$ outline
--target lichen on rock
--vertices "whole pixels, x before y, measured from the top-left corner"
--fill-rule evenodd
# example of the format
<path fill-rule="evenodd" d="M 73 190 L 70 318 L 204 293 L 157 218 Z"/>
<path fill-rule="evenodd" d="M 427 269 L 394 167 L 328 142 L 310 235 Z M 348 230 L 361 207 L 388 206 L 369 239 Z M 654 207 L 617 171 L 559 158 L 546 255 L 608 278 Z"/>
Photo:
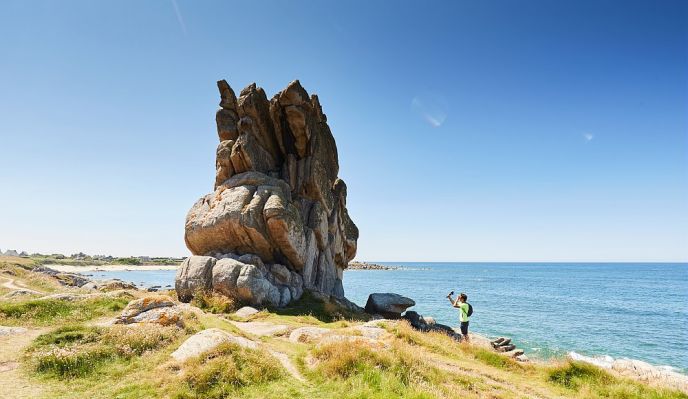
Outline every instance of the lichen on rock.
<path fill-rule="evenodd" d="M 185 228 L 185 243 L 194 256 L 184 262 L 177 273 L 176 286 L 180 300 L 189 301 L 197 291 L 210 290 L 233 296 L 249 304 L 283 306 L 300 297 L 307 290 L 343 299 L 342 273 L 356 254 L 358 231 L 346 208 L 347 185 L 338 177 L 339 167 L 336 144 L 317 96 L 308 94 L 296 79 L 269 101 L 262 88 L 252 84 L 242 90 L 238 98 L 227 82 L 223 80 L 218 82 L 221 100 L 216 115 L 217 131 L 220 142 L 216 151 L 216 170 L 214 191 L 200 198 L 187 214 Z"/>

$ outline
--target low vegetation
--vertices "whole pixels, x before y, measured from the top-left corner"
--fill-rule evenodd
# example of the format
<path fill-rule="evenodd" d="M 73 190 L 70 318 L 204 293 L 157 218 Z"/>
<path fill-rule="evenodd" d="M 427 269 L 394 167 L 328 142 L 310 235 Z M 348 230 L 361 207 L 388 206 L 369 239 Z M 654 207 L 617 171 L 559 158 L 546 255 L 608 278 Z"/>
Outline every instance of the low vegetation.
<path fill-rule="evenodd" d="M 353 339 L 320 344 L 316 342 L 294 343 L 282 337 L 250 337 L 260 344 L 257 350 L 226 344 L 184 363 L 173 362 L 169 354 L 197 330 L 211 327 L 224 329 L 236 335 L 244 334 L 227 320 L 239 304 L 220 296 L 198 296 L 194 304 L 208 311 L 202 315 L 184 314 L 185 328 L 144 324 L 132 326 L 115 325 L 105 326 L 101 322 L 116 316 L 131 298 L 98 297 L 69 301 L 54 299 L 40 300 L 35 298 L 0 300 L 0 325 L 19 325 L 30 328 L 23 348 L 13 348 L 12 338 L 0 337 L 0 357 L 14 349 L 23 365 L 10 373 L 0 373 L 4 397 L 19 397 L 54 398 L 231 398 L 367 398 L 524 398 L 688 399 L 683 393 L 653 387 L 618 377 L 598 368 L 581 363 L 564 361 L 554 364 L 520 363 L 479 346 L 460 344 L 442 333 L 420 333 L 404 321 L 380 323 L 391 335 L 383 342 L 367 341 L 348 328 L 358 324 L 361 318 L 307 294 L 290 308 L 262 311 L 250 317 L 250 321 L 266 321 L 285 324 L 293 328 L 306 325 L 331 328 Z M 14 270 L 1 276 L 9 276 L 28 286 L 32 272 Z M 275 355 L 276 351 L 290 359 L 301 379 L 296 378 L 293 370 L 285 369 Z M 27 385 L 37 388 L 29 394 L 12 389 Z M 147 294 L 133 291 L 134 297 Z"/>
<path fill-rule="evenodd" d="M 95 372 L 106 362 L 130 359 L 170 343 L 181 333 L 177 327 L 164 327 L 152 324 L 138 326 L 87 327 L 82 325 L 64 326 L 38 337 L 27 351 L 27 361 L 36 372 L 60 378 L 83 377 Z"/>
<path fill-rule="evenodd" d="M 227 314 L 236 311 L 240 306 L 239 302 L 236 300 L 227 296 L 222 295 L 218 293 L 210 291 L 211 292 L 198 292 L 194 294 L 191 304 L 213 314 Z"/>
<path fill-rule="evenodd" d="M 330 323 L 343 320 L 360 321 L 368 321 L 368 315 L 363 315 L 350 311 L 330 302 L 327 302 L 317 298 L 309 292 L 305 292 L 299 300 L 294 302 L 285 308 L 272 308 L 268 310 L 275 315 L 298 317 L 308 316 L 314 324 L 321 323 Z"/>
<path fill-rule="evenodd" d="M 171 392 L 171 397 L 179 399 L 202 398 L 215 399 L 235 397 L 242 388 L 250 386 L 257 386 L 276 381 L 285 377 L 283 370 L 271 355 L 263 351 L 242 348 L 236 345 L 226 343 L 198 358 L 189 361 L 184 366 L 185 371 Z"/>
<path fill-rule="evenodd" d="M 58 299 L 34 299 L 12 302 L 0 302 L 0 325 L 45 326 L 63 322 L 73 323 L 86 321 L 115 313 L 122 310 L 131 298 L 113 297 L 99 297 L 70 301 Z"/>
<path fill-rule="evenodd" d="M 550 382 L 564 387 L 576 393 L 579 397 L 588 398 L 647 399 L 686 399 L 688 395 L 675 391 L 652 388 L 642 384 L 614 377 L 604 370 L 589 364 L 572 361 L 567 361 L 560 365 L 550 368 L 547 372 L 548 378 Z"/>

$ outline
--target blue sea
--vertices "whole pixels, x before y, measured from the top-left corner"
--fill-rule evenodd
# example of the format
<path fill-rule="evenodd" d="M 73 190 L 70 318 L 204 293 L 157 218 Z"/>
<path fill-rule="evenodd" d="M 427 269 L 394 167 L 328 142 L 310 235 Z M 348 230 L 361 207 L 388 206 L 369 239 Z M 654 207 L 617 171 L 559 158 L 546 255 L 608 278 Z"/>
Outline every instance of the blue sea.
<path fill-rule="evenodd" d="M 417 305 L 411 309 L 425 315 L 433 316 L 439 323 L 458 325 L 457 314 L 445 297 L 449 291 L 466 292 L 474 309 L 470 330 L 492 337 L 508 336 L 531 357 L 546 358 L 561 356 L 572 351 L 589 356 L 605 355 L 638 359 L 657 365 L 667 366 L 684 373 L 688 372 L 688 263 L 423 263 L 376 262 L 380 264 L 402 267 L 398 270 L 353 270 L 344 272 L 345 296 L 363 307 L 369 294 L 375 292 L 395 292 L 414 299 Z M 118 278 L 145 286 L 159 285 L 163 287 L 174 284 L 175 271 L 129 271 L 125 272 L 89 272 L 95 278 Z"/>

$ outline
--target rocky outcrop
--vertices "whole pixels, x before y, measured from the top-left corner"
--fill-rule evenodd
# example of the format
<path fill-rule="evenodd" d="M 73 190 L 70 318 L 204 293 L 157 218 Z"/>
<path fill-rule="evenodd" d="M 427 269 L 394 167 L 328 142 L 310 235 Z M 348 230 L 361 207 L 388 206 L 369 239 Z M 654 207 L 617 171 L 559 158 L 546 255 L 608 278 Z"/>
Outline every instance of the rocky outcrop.
<path fill-rule="evenodd" d="M 390 319 L 397 319 L 401 317 L 401 315 L 407 308 L 415 305 L 415 301 L 409 298 L 393 293 L 375 293 L 370 294 L 365 307 L 365 311 L 370 314 L 377 314 Z"/>
<path fill-rule="evenodd" d="M 215 191 L 199 199 L 187 214 L 185 228 L 185 243 L 194 255 L 181 266 L 176 285 L 180 299 L 187 301 L 199 290 L 212 290 L 237 297 L 246 303 L 282 305 L 300 297 L 304 289 L 344 299 L 342 280 L 343 271 L 356 254 L 358 230 L 349 216 L 346 206 L 347 185 L 338 177 L 339 168 L 336 144 L 317 96 L 308 94 L 297 80 L 269 100 L 263 90 L 254 84 L 248 86 L 237 96 L 225 80 L 217 82 L 221 98 L 216 117 L 217 131 L 220 141 L 216 153 Z"/>
<path fill-rule="evenodd" d="M 227 332 L 217 328 L 212 328 L 203 330 L 190 337 L 177 349 L 170 355 L 174 360 L 181 362 L 194 358 L 217 347 L 223 343 L 232 343 L 241 347 L 253 349 L 257 348 L 257 343 L 242 337 L 232 335 Z"/>
<path fill-rule="evenodd" d="M 171 325 L 184 326 L 182 318 L 183 312 L 181 306 L 168 296 L 158 295 L 154 295 L 141 298 L 130 302 L 123 310 L 120 316 L 115 319 L 114 324 L 121 324 L 148 323 L 153 323 L 165 326 Z"/>
<path fill-rule="evenodd" d="M 661 366 L 656 366 L 639 360 L 623 358 L 619 359 L 615 359 L 609 356 L 592 357 L 579 354 L 575 352 L 569 352 L 568 357 L 572 360 L 588 363 L 607 370 L 617 375 L 657 386 L 665 387 L 678 390 L 688 395 L 688 376 L 671 370 Z"/>

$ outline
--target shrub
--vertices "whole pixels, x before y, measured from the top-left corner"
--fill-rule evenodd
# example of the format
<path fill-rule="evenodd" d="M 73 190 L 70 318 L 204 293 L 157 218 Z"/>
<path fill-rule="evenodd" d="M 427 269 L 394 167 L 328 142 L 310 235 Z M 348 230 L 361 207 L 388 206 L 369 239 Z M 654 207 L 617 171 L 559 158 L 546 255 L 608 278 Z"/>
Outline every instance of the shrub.
<path fill-rule="evenodd" d="M 202 291 L 195 294 L 190 304 L 212 313 L 231 313 L 238 309 L 239 303 L 235 299 L 218 293 Z"/>
<path fill-rule="evenodd" d="M 117 264 L 130 265 L 140 265 L 141 263 L 140 259 L 132 257 L 127 257 L 129 258 L 118 258 L 113 261 L 113 263 Z"/>
<path fill-rule="evenodd" d="M 278 361 L 268 354 L 262 351 L 242 348 L 234 344 L 225 343 L 200 358 L 190 360 L 184 367 L 187 371 L 182 378 L 182 384 L 172 396 L 176 398 L 219 398 L 234 397 L 230 394 L 244 387 L 271 382 L 282 378 L 283 373 Z"/>

